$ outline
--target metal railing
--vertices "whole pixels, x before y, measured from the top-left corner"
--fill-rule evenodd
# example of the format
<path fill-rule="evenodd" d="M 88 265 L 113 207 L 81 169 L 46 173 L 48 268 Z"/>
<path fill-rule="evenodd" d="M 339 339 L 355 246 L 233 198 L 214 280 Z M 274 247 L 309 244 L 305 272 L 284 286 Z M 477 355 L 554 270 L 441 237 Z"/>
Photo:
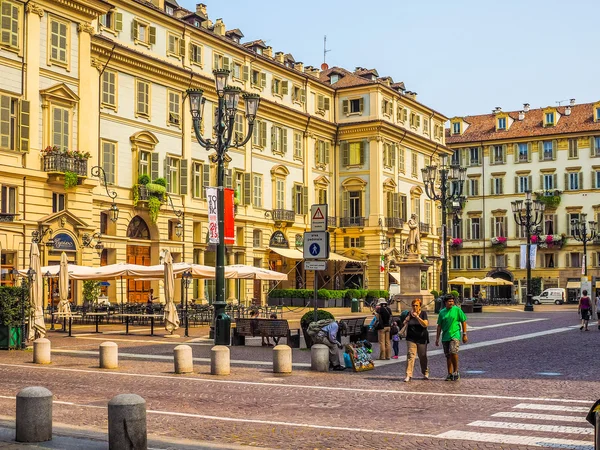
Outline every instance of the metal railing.
<path fill-rule="evenodd" d="M 273 220 L 276 221 L 295 222 L 295 211 L 291 210 L 279 209 L 273 209 L 272 212 Z"/>
<path fill-rule="evenodd" d="M 401 218 L 397 217 L 386 217 L 385 220 L 385 226 L 388 228 L 402 229 L 404 222 Z"/>
<path fill-rule="evenodd" d="M 43 170 L 46 172 L 56 172 L 63 173 L 68 171 L 73 172 L 80 176 L 84 177 L 87 176 L 87 159 L 83 159 L 75 158 L 64 155 L 47 155 L 43 157 Z"/>
<path fill-rule="evenodd" d="M 0 222 L 12 222 L 14 221 L 17 214 L 11 213 L 0 213 Z"/>
<path fill-rule="evenodd" d="M 340 227 L 364 227 L 365 225 L 365 217 L 344 217 L 340 218 Z"/>
<path fill-rule="evenodd" d="M 328 216 L 327 219 L 327 226 L 332 228 L 336 228 L 337 226 L 337 220 L 336 216 Z"/>
<path fill-rule="evenodd" d="M 429 233 L 431 229 L 431 225 L 427 223 L 421 222 L 420 223 L 420 229 L 421 233 L 425 233 L 429 234 Z"/>

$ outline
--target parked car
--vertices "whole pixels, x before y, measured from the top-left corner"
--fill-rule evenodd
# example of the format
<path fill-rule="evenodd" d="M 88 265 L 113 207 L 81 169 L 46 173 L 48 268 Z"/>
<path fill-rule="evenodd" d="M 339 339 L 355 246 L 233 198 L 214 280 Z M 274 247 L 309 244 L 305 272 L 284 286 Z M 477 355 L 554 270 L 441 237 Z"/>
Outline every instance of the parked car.
<path fill-rule="evenodd" d="M 545 290 L 538 296 L 533 296 L 532 300 L 534 304 L 555 304 L 560 305 L 564 303 L 566 299 L 566 294 L 564 288 L 550 288 Z"/>

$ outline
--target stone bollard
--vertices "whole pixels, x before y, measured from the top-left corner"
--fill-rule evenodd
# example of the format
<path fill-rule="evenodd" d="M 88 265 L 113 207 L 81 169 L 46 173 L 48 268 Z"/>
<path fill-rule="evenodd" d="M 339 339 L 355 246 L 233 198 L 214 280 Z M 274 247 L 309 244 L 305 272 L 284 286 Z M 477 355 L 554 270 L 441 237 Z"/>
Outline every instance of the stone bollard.
<path fill-rule="evenodd" d="M 146 402 L 143 398 L 135 394 L 119 394 L 112 398 L 108 404 L 108 431 L 109 449 L 114 450 L 147 450 Z"/>
<path fill-rule="evenodd" d="M 180 374 L 189 373 L 193 372 L 193 365 L 192 348 L 188 345 L 179 345 L 174 348 L 174 367 L 175 373 Z"/>
<path fill-rule="evenodd" d="M 116 343 L 112 342 L 103 342 L 99 347 L 99 361 L 101 369 L 118 369 L 118 347 Z"/>
<path fill-rule="evenodd" d="M 230 349 L 226 346 L 218 345 L 211 348 L 211 375 L 230 375 Z"/>
<path fill-rule="evenodd" d="M 47 389 L 43 387 L 26 387 L 17 394 L 16 401 L 16 442 L 42 442 L 52 440 L 52 403 L 53 397 L 51 392 Z"/>
<path fill-rule="evenodd" d="M 292 373 L 292 349 L 287 345 L 280 344 L 273 348 L 273 373 Z"/>
<path fill-rule="evenodd" d="M 326 345 L 322 344 L 314 344 L 311 348 L 311 370 L 315 371 L 324 372 L 328 372 L 329 368 L 329 349 Z"/>
<path fill-rule="evenodd" d="M 33 346 L 33 364 L 51 364 L 51 343 L 49 339 L 43 338 L 39 338 L 34 341 Z"/>

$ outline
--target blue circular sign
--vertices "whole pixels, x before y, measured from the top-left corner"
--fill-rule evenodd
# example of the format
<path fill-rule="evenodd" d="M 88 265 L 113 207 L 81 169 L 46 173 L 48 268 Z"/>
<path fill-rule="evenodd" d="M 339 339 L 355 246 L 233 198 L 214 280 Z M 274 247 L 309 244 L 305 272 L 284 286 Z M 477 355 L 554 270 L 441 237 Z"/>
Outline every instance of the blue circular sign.
<path fill-rule="evenodd" d="M 312 243 L 309 248 L 309 253 L 310 251 L 311 255 L 316 256 L 320 254 L 320 248 L 319 244 L 315 243 Z"/>

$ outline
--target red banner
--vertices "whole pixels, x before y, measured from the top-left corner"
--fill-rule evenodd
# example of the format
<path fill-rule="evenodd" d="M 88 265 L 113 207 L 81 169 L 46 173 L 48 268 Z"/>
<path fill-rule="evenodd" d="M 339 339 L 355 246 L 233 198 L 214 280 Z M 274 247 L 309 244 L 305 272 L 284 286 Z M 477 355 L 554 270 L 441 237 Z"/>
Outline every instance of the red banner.
<path fill-rule="evenodd" d="M 235 232 L 234 211 L 235 207 L 234 202 L 234 190 L 229 188 L 224 188 L 224 207 L 225 211 L 224 218 L 224 223 L 225 231 L 224 229 L 225 241 L 225 245 L 233 245 L 235 242 Z"/>

